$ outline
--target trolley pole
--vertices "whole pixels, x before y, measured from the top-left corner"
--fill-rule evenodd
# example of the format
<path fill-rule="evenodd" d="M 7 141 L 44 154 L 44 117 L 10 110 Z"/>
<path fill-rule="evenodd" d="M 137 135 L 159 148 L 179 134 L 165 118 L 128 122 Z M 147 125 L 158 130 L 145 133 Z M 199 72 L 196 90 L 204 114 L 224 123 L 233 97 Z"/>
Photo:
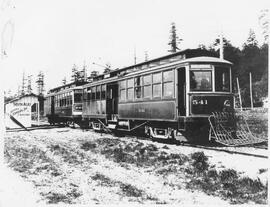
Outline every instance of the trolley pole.
<path fill-rule="evenodd" d="M 239 98 L 240 104 L 240 108 L 242 112 L 242 103 L 240 89 L 239 84 L 238 77 L 236 78 L 237 82 L 237 87 Z"/>
<path fill-rule="evenodd" d="M 224 53 L 223 42 L 223 35 L 221 31 L 220 38 L 220 59 L 222 59 L 223 61 L 224 57 Z"/>
<path fill-rule="evenodd" d="M 251 109 L 253 109 L 253 102 L 252 89 L 252 75 L 250 71 L 249 75 L 250 79 L 250 95 L 251 105 Z"/>

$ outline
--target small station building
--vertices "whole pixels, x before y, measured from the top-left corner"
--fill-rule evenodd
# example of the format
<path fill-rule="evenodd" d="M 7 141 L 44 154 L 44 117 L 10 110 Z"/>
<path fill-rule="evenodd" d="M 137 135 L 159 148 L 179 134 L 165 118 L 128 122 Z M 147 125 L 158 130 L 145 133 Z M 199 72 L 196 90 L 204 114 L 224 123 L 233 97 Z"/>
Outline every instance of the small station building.
<path fill-rule="evenodd" d="M 5 125 L 7 129 L 14 128 L 25 128 L 30 127 L 33 125 L 39 125 L 40 123 L 40 116 L 43 115 L 44 101 L 44 97 L 36 95 L 37 94 L 31 93 L 30 94 L 26 94 L 15 98 L 5 103 Z"/>

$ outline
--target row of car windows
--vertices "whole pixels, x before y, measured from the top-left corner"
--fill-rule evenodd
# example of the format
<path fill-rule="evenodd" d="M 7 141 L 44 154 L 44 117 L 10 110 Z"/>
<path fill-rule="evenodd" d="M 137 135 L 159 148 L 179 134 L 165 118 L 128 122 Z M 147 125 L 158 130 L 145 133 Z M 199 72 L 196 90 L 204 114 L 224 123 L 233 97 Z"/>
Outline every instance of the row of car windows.
<path fill-rule="evenodd" d="M 173 98 L 174 96 L 174 89 L 173 85 L 174 81 L 174 75 L 173 70 L 170 70 L 166 71 L 137 77 L 121 81 L 120 84 L 120 101 L 131 101 L 135 99 L 140 99 L 145 98 L 143 99 L 162 98 L 160 97 L 169 98 Z"/>
<path fill-rule="evenodd" d="M 105 99 L 106 97 L 106 85 L 102 84 L 104 85 L 93 86 L 91 87 L 86 87 L 88 88 L 84 89 L 84 93 L 83 98 L 85 100 L 96 100 Z"/>
<path fill-rule="evenodd" d="M 174 89 L 173 85 L 174 81 L 174 73 L 172 69 L 168 71 L 160 72 L 152 74 L 137 77 L 124 80 L 119 82 L 119 90 L 120 94 L 119 95 L 120 101 L 139 99 L 146 98 L 146 99 L 166 97 L 166 98 L 170 98 L 174 97 Z M 89 100 L 102 100 L 106 99 L 106 85 L 99 85 L 85 88 L 84 91 L 83 99 L 88 101 Z M 112 98 L 110 93 L 107 92 L 107 98 Z"/>
<path fill-rule="evenodd" d="M 212 77 L 212 71 L 210 70 L 206 71 L 208 70 L 200 71 L 202 70 L 195 71 L 197 70 L 191 70 L 190 73 L 190 90 L 193 91 L 211 91 L 213 90 Z M 215 67 L 215 91 L 218 92 L 229 92 L 230 90 L 230 72 L 229 68 L 223 67 Z"/>
<path fill-rule="evenodd" d="M 66 93 L 65 93 L 57 95 L 54 96 L 54 103 L 55 107 L 58 107 L 69 106 L 73 104 L 73 94 L 72 92 L 68 92 Z M 78 93 L 74 93 L 74 102 L 77 103 L 81 103 L 82 99 L 82 93 L 80 92 Z M 52 100 L 53 96 L 46 98 L 46 105 L 50 105 L 52 104 Z"/>
<path fill-rule="evenodd" d="M 55 106 L 58 107 L 67 106 L 72 105 L 72 93 L 70 92 L 66 92 L 68 93 L 60 94 L 55 96 Z"/>

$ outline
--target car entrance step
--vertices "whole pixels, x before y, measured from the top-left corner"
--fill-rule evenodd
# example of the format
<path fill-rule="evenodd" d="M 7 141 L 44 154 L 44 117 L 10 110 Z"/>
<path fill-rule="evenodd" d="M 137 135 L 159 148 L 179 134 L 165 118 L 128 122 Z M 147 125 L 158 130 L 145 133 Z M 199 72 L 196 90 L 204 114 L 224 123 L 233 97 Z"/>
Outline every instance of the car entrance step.
<path fill-rule="evenodd" d="M 107 123 L 108 123 L 107 128 L 112 129 L 116 129 L 117 124 L 117 120 L 108 120 Z"/>

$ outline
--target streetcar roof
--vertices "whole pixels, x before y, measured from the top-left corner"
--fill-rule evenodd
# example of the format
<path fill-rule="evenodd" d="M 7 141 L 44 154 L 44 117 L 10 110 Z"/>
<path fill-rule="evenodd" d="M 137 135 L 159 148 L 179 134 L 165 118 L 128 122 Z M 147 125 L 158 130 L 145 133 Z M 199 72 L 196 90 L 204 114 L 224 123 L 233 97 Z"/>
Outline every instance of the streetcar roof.
<path fill-rule="evenodd" d="M 55 95 L 61 94 L 72 91 L 81 89 L 82 91 L 83 87 L 84 86 L 77 86 L 75 87 L 69 88 L 60 90 L 60 91 L 51 92 L 45 95 L 44 97 L 54 96 Z"/>
<path fill-rule="evenodd" d="M 95 81 L 84 85 L 83 88 L 89 87 L 102 84 L 105 84 L 109 82 L 112 82 L 121 80 L 131 76 L 135 76 L 139 74 L 153 72 L 153 71 L 166 69 L 179 66 L 181 64 L 191 64 L 193 63 L 206 64 L 204 63 L 208 64 L 212 63 L 213 64 L 225 64 L 232 65 L 232 63 L 226 60 L 214 57 L 200 56 L 202 57 L 197 57 L 180 60 L 162 65 L 160 65 L 152 67 L 146 68 L 148 69 L 139 70 L 125 74 L 124 73 L 121 77 L 115 76 L 110 78 L 98 80 Z"/>
<path fill-rule="evenodd" d="M 195 63 L 201 62 L 204 63 L 208 62 L 209 63 L 223 63 L 232 65 L 233 64 L 229 61 L 222 59 L 214 57 L 210 57 L 202 56 L 201 57 L 197 57 L 186 59 L 185 61 L 190 63 L 194 62 Z"/>

